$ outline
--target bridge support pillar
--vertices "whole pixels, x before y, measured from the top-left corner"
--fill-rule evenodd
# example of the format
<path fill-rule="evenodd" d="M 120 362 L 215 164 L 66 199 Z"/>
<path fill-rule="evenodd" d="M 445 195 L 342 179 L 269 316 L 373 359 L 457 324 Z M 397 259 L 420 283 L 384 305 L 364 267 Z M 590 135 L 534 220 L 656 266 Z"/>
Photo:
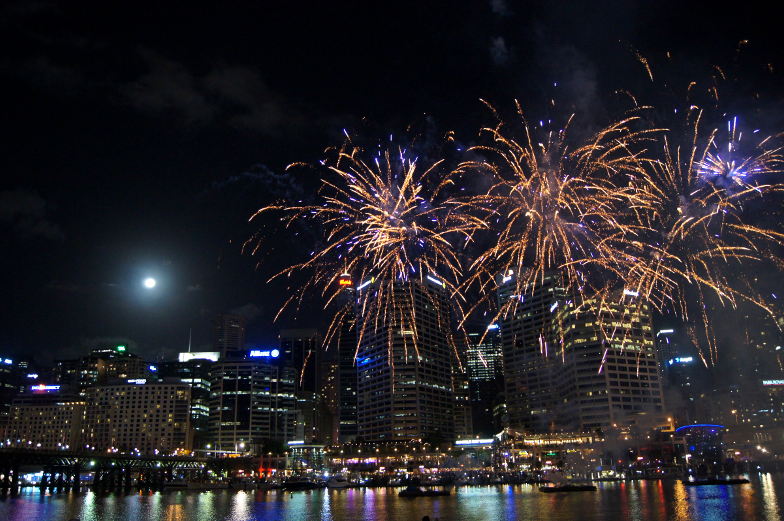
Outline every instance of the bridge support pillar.
<path fill-rule="evenodd" d="M 81 489 L 81 473 L 82 469 L 80 463 L 75 463 L 73 470 L 74 474 L 73 489 L 74 493 L 79 494 Z"/>
<path fill-rule="evenodd" d="M 10 492 L 12 496 L 16 496 L 19 492 L 19 463 L 15 463 L 11 465 L 10 470 L 12 471 Z"/>

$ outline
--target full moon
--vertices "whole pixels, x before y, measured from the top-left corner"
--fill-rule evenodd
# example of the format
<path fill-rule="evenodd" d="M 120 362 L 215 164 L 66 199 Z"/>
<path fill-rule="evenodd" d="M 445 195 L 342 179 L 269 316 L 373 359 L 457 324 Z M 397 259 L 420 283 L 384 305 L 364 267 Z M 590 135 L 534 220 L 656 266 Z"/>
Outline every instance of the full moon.
<path fill-rule="evenodd" d="M 143 283 L 146 288 L 151 289 L 155 287 L 157 283 L 155 279 L 151 277 L 147 277 L 149 278 L 144 279 Z"/>

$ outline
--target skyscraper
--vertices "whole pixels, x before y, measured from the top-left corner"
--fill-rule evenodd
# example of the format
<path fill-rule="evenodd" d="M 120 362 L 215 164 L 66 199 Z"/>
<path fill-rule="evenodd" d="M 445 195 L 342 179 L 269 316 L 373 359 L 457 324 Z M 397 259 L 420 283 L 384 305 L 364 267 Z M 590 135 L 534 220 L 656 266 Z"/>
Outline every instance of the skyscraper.
<path fill-rule="evenodd" d="M 210 386 L 210 370 L 219 357 L 218 352 L 185 352 L 180 354 L 177 361 L 162 362 L 155 365 L 157 376 L 162 379 L 175 378 L 191 387 L 191 401 L 190 405 L 191 425 L 194 436 L 194 447 L 200 448 L 208 441 Z"/>
<path fill-rule="evenodd" d="M 298 418 L 298 429 L 300 429 L 302 438 L 307 441 L 321 440 L 323 438 L 321 430 L 322 420 L 321 416 L 326 413 L 323 399 L 321 370 L 322 366 L 322 337 L 316 329 L 287 329 L 281 331 L 279 337 L 281 355 L 290 363 L 296 372 L 295 385 L 296 391 Z"/>
<path fill-rule="evenodd" d="M 469 388 L 469 401 L 471 405 L 472 422 L 474 433 L 486 436 L 497 432 L 493 419 L 493 409 L 494 403 L 499 394 L 503 392 L 503 352 L 501 343 L 500 328 L 496 323 L 468 333 L 468 345 L 466 351 L 466 364 Z"/>
<path fill-rule="evenodd" d="M 245 348 L 245 343 L 246 321 L 242 316 L 230 314 L 220 314 L 215 317 L 213 324 L 213 349 L 221 354 L 221 357 L 225 358 L 233 352 L 242 352 Z"/>
<path fill-rule="evenodd" d="M 505 377 L 505 394 L 510 427 L 537 432 L 547 431 L 554 421 L 559 406 L 557 373 L 559 361 L 555 355 L 556 347 L 553 329 L 553 317 L 559 301 L 565 300 L 565 291 L 558 276 L 549 274 L 525 288 L 523 295 L 513 294 L 516 287 L 515 275 L 511 273 L 502 278 L 499 293 L 499 304 L 508 308 L 499 319 Z"/>
<path fill-rule="evenodd" d="M 453 351 L 448 342 L 450 325 L 448 295 L 442 282 L 433 275 L 422 281 L 411 280 L 395 285 L 393 295 L 398 309 L 405 310 L 397 317 L 389 317 L 382 323 L 359 316 L 362 338 L 357 358 L 358 396 L 358 437 L 365 441 L 454 440 L 454 398 L 452 388 L 452 373 Z M 362 291 L 374 291 L 374 284 L 369 284 Z M 407 309 L 413 296 L 414 309 Z"/>
<path fill-rule="evenodd" d="M 588 299 L 579 304 L 572 300 L 561 301 L 555 316 L 555 330 L 560 347 L 557 356 L 561 359 L 559 395 L 562 404 L 556 425 L 562 430 L 584 432 L 607 428 L 614 424 L 623 426 L 647 424 L 651 427 L 660 424 L 664 406 L 658 357 L 653 334 L 650 306 L 633 292 L 624 290 L 606 300 Z"/>
<path fill-rule="evenodd" d="M 343 274 L 338 281 L 342 288 L 338 304 L 343 307 L 344 312 L 341 317 L 336 341 L 338 356 L 339 371 L 338 378 L 338 389 L 339 437 L 341 442 L 351 442 L 357 437 L 357 370 L 355 359 L 358 339 L 355 306 L 355 293 L 351 277 L 347 274 Z"/>
<path fill-rule="evenodd" d="M 213 363 L 210 373 L 210 397 L 209 436 L 216 450 L 239 451 L 259 451 L 266 441 L 286 442 L 294 439 L 296 414 L 295 371 L 287 362 L 278 349 L 265 350 L 249 350 L 243 358 L 239 356 Z"/>
<path fill-rule="evenodd" d="M 504 358 L 507 405 L 511 426 L 533 432 L 562 431 L 588 431 L 607 428 L 611 424 L 640 424 L 640 415 L 648 415 L 649 422 L 663 413 L 663 401 L 657 351 L 654 344 L 650 307 L 633 292 L 626 290 L 604 300 L 575 298 L 564 290 L 557 275 L 550 274 L 537 281 L 536 285 L 522 295 L 511 295 L 509 289 L 499 292 L 500 298 L 520 300 L 500 321 Z M 507 288 L 515 287 L 509 279 Z"/>

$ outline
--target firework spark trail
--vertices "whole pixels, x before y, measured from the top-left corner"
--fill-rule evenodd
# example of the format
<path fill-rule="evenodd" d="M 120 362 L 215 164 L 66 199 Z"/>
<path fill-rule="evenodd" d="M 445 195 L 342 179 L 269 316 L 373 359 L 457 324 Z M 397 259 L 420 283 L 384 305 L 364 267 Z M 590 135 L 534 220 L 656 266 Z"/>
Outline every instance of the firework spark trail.
<path fill-rule="evenodd" d="M 536 139 L 518 102 L 517 112 L 523 123 L 523 140 L 515 139 L 500 120 L 496 127 L 482 129 L 492 140 L 492 144 L 476 146 L 472 150 L 489 157 L 483 160 L 465 162 L 459 167 L 464 171 L 490 175 L 493 180 L 487 192 L 471 197 L 464 210 L 469 213 L 476 212 L 497 231 L 497 236 L 488 249 L 480 253 L 470 267 L 471 273 L 466 283 L 489 295 L 497 291 L 496 274 L 515 274 L 515 295 L 529 294 L 550 271 L 561 271 L 567 291 L 588 294 L 600 290 L 594 285 L 618 277 L 614 259 L 620 255 L 613 237 L 631 232 L 624 221 L 618 219 L 620 205 L 626 203 L 625 187 L 617 182 L 643 169 L 641 154 L 642 144 L 652 139 L 657 130 L 634 130 L 638 117 L 632 116 L 611 124 L 597 132 L 585 142 L 573 145 L 568 134 L 571 117 L 562 130 L 546 132 L 541 140 Z M 510 299 L 502 305 L 494 319 L 513 311 L 520 301 Z"/>
<path fill-rule="evenodd" d="M 327 309 L 341 293 L 340 274 L 348 274 L 361 283 L 356 287 L 357 302 L 341 307 L 334 313 L 323 343 L 328 346 L 355 303 L 364 325 L 359 331 L 359 346 L 365 333 L 378 331 L 390 323 L 414 333 L 403 338 L 406 354 L 410 347 L 418 352 L 415 294 L 410 282 L 436 281 L 449 293 L 452 309 L 443 310 L 441 305 L 434 306 L 441 331 L 450 331 L 451 311 L 460 315 L 464 299 L 459 288 L 462 270 L 455 243 L 469 241 L 475 230 L 484 226 L 482 221 L 457 210 L 448 192 L 454 187 L 454 173 L 443 169 L 442 161 L 437 161 L 425 169 L 420 169 L 416 158 L 410 158 L 405 149 L 379 151 L 371 155 L 349 143 L 320 164 L 328 171 L 322 180 L 317 203 L 291 206 L 280 204 L 263 207 L 251 219 L 270 212 L 280 214 L 285 228 L 304 221 L 322 232 L 322 244 L 307 260 L 288 266 L 270 279 L 305 274 L 306 282 L 289 296 L 277 316 L 290 306 L 299 304 L 308 293 L 320 293 Z M 255 236 L 251 245 L 254 253 L 264 246 Z M 393 340 L 389 337 L 390 362 Z M 436 298 L 425 291 L 430 299 Z"/>
<path fill-rule="evenodd" d="M 760 180 L 779 172 L 782 164 L 781 148 L 771 147 L 772 139 L 768 138 L 755 147 L 753 156 L 735 157 L 737 139 L 736 122 L 730 122 L 728 152 L 723 158 L 715 153 L 717 130 L 712 130 L 704 137 L 700 127 L 702 111 L 692 106 L 689 122 L 688 142 L 682 146 L 672 146 L 670 132 L 662 137 L 662 159 L 646 162 L 646 168 L 633 173 L 627 193 L 626 232 L 616 237 L 622 243 L 615 246 L 626 254 L 618 259 L 627 274 L 626 284 L 645 297 L 659 311 L 671 310 L 686 322 L 697 319 L 708 347 L 707 361 L 716 362 L 717 348 L 708 311 L 708 296 L 717 300 L 720 305 L 734 308 L 742 301 L 751 302 L 772 316 L 774 312 L 768 303 L 733 274 L 750 263 L 766 261 L 766 247 L 784 245 L 784 235 L 776 230 L 748 224 L 744 221 L 743 206 L 749 201 L 784 189 L 780 182 L 767 183 Z M 692 329 L 691 336 L 696 339 L 696 334 Z"/>

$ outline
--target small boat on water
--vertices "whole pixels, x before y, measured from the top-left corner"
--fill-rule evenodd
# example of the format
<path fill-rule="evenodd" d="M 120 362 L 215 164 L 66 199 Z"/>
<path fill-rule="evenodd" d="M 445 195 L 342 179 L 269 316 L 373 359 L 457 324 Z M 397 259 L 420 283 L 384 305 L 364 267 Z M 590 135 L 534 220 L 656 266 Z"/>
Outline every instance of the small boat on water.
<path fill-rule="evenodd" d="M 318 482 L 307 477 L 303 476 L 293 476 L 284 481 L 281 488 L 288 491 L 307 490 L 319 489 L 324 487 L 323 482 Z"/>
<path fill-rule="evenodd" d="M 326 485 L 328 488 L 332 488 L 337 489 L 350 487 L 353 484 L 347 480 L 344 476 L 336 475 L 331 477 L 327 480 Z"/>
<path fill-rule="evenodd" d="M 423 489 L 417 486 L 411 485 L 399 492 L 399 497 L 425 497 L 444 496 L 448 496 L 452 493 L 448 490 L 442 489 L 441 490 L 427 489 Z"/>
<path fill-rule="evenodd" d="M 598 490 L 596 486 L 587 484 L 562 484 L 558 485 L 543 486 L 539 488 L 539 491 L 545 493 L 568 492 L 595 491 Z"/>
<path fill-rule="evenodd" d="M 720 485 L 727 485 L 746 484 L 751 482 L 747 479 L 743 478 L 708 478 L 708 479 L 682 480 L 682 483 L 686 486 Z"/>
<path fill-rule="evenodd" d="M 229 483 L 225 482 L 205 482 L 191 481 L 187 483 L 186 488 L 189 490 L 208 490 L 229 489 Z"/>

